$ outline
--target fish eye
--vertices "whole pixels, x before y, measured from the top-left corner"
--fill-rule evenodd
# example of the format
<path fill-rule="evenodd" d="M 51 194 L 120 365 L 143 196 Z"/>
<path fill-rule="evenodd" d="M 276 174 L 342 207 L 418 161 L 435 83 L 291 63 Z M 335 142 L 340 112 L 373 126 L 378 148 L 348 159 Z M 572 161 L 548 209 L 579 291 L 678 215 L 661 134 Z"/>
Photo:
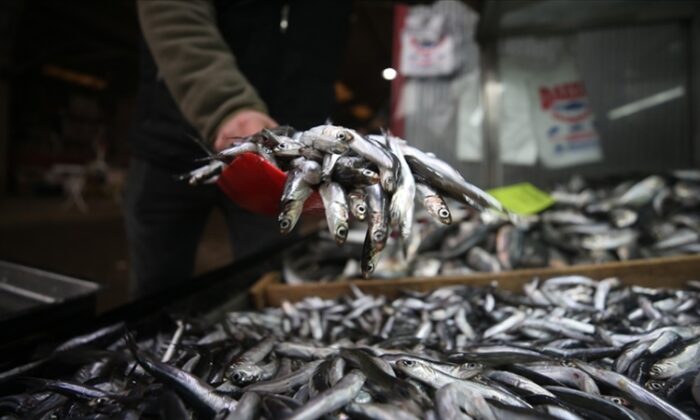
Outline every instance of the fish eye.
<path fill-rule="evenodd" d="M 449 217 L 450 214 L 449 213 L 447 210 L 443 208 L 444 209 L 440 209 L 438 213 L 441 218 L 445 218 Z"/>
<path fill-rule="evenodd" d="M 337 139 L 341 141 L 348 141 L 353 137 L 347 132 L 345 131 L 341 131 L 336 134 L 336 139 Z"/>
<path fill-rule="evenodd" d="M 285 143 L 280 143 L 278 146 L 279 149 L 285 149 L 287 148 L 287 144 Z"/>
<path fill-rule="evenodd" d="M 362 174 L 367 177 L 372 177 L 374 174 L 375 173 L 369 170 L 366 169 L 362 171 Z"/>
<path fill-rule="evenodd" d="M 414 361 L 410 360 L 402 360 L 402 364 L 406 366 L 413 366 L 415 364 Z"/>
<path fill-rule="evenodd" d="M 282 219 L 280 223 L 280 227 L 283 229 L 288 229 L 290 226 L 290 221 L 287 219 Z"/>
<path fill-rule="evenodd" d="M 356 208 L 357 212 L 362 214 L 366 213 L 366 207 L 363 205 L 358 205 Z"/>
<path fill-rule="evenodd" d="M 375 241 L 380 242 L 384 240 L 385 236 L 383 232 L 379 231 L 374 233 L 373 237 Z"/>
<path fill-rule="evenodd" d="M 479 364 L 474 362 L 471 362 L 467 364 L 467 367 L 471 369 L 473 369 L 479 367 Z"/>
<path fill-rule="evenodd" d="M 347 236 L 347 228 L 343 226 L 340 227 L 339 226 L 336 232 L 336 235 L 343 238 Z"/>
<path fill-rule="evenodd" d="M 611 401 L 616 404 L 622 404 L 622 400 L 621 399 L 617 397 L 613 397 L 612 399 L 611 397 Z"/>
<path fill-rule="evenodd" d="M 101 405 L 105 404 L 107 401 L 107 399 L 102 397 L 100 397 L 96 399 L 96 404 Z"/>
<path fill-rule="evenodd" d="M 374 271 L 374 265 L 372 263 L 368 263 L 367 266 L 368 271 L 370 272 Z"/>

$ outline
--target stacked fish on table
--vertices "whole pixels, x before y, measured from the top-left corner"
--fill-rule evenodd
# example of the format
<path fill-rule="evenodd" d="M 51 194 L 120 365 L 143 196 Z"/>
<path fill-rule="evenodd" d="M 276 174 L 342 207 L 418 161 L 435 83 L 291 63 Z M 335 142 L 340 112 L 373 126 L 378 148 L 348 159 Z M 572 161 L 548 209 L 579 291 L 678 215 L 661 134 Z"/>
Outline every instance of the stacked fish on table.
<path fill-rule="evenodd" d="M 280 127 L 270 130 L 264 130 L 235 144 L 231 147 L 207 158 L 210 163 L 181 177 L 194 185 L 214 181 L 229 162 L 244 153 L 257 153 L 272 164 L 288 173 L 280 203 L 279 224 L 282 234 L 290 233 L 299 219 L 305 202 L 316 188 L 319 192 L 325 209 L 328 227 L 335 242 L 340 245 L 346 242 L 351 214 L 359 221 L 366 221 L 368 226 L 361 255 L 361 268 L 365 277 L 372 272 L 393 226 L 405 242 L 411 237 L 416 197 L 422 202 L 427 212 L 441 222 L 449 224 L 452 218 L 443 197 L 449 197 L 480 211 L 491 210 L 507 218 L 507 213 L 498 201 L 477 187 L 469 183 L 450 165 L 434 156 L 409 145 L 403 140 L 388 134 L 363 136 L 351 129 L 332 125 L 321 125 L 305 131 L 296 131 L 290 127 Z"/>
<path fill-rule="evenodd" d="M 75 364 L 72 374 L 51 378 L 35 378 L 29 369 L 15 369 L 13 374 L 0 373 L 2 385 L 18 384 L 24 387 L 14 395 L 0 396 L 0 415 L 4 418 L 148 418 L 313 419 L 317 418 L 388 419 L 687 419 L 700 417 L 700 283 L 689 282 L 690 290 L 651 289 L 624 285 L 615 277 L 598 281 L 583 276 L 570 276 L 526 283 L 521 294 L 490 287 L 450 286 L 423 293 L 407 291 L 395 300 L 367 295 L 355 288 L 350 296 L 328 300 L 314 297 L 262 311 L 231 312 L 217 323 L 208 324 L 199 319 L 177 319 L 176 325 L 153 336 L 116 338 L 117 326 L 69 341 L 41 362 L 46 373 L 51 364 Z"/>
<path fill-rule="evenodd" d="M 461 275 L 473 272 L 496 272 L 520 268 L 555 267 L 633 259 L 700 253 L 700 171 L 676 171 L 664 176 L 655 175 L 619 182 L 599 181 L 595 183 L 577 176 L 550 192 L 556 204 L 538 215 L 521 219 L 516 225 L 499 218 L 491 218 L 489 213 L 467 212 L 456 203 L 450 203 L 452 223 L 448 225 L 436 222 L 419 211 L 406 249 L 390 241 L 374 273 L 375 277 L 431 276 L 436 275 Z M 325 281 L 356 277 L 361 273 L 356 259 L 361 235 L 351 227 L 345 250 L 339 250 L 322 232 L 317 240 L 309 241 L 286 253 L 284 276 L 286 282 Z"/>

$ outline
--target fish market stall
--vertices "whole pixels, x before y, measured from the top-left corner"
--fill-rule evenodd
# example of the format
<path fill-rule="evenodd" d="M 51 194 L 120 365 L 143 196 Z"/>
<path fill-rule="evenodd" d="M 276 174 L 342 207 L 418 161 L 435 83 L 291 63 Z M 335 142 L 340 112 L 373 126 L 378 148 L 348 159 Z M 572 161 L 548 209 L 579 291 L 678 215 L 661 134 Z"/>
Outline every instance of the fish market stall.
<path fill-rule="evenodd" d="M 700 414 L 698 347 L 700 324 L 696 306 L 700 297 L 697 260 L 679 256 L 663 265 L 644 266 L 644 261 L 630 262 L 637 270 L 599 266 L 586 274 L 562 273 L 548 277 L 522 277 L 517 286 L 497 287 L 485 279 L 477 284 L 464 279 L 440 284 L 426 282 L 418 288 L 396 283 L 389 294 L 389 282 L 368 281 L 331 296 L 310 296 L 257 311 L 234 305 L 229 299 L 186 300 L 166 308 L 166 315 L 110 324 L 59 344 L 36 366 L 1 374 L 0 415 L 9 418 L 45 417 L 138 418 L 320 418 L 327 416 L 358 418 L 508 418 L 697 418 Z M 253 266 L 238 268 L 248 279 L 257 271 Z M 386 289 L 372 289 L 370 285 L 386 285 Z M 652 281 L 665 287 L 647 287 Z"/>
<path fill-rule="evenodd" d="M 592 182 L 578 176 L 553 189 L 548 195 L 543 193 L 549 207 L 540 213 L 525 217 L 515 223 L 471 211 L 455 203 L 450 203 L 451 224 L 447 225 L 439 222 L 425 213 L 418 214 L 409 244 L 405 249 L 396 238 L 390 238 L 372 276 L 379 279 L 415 277 L 471 275 L 481 272 L 498 273 L 511 270 L 534 268 L 555 268 L 583 264 L 592 264 L 696 254 L 700 251 L 700 225 L 699 210 L 700 184 L 698 171 L 677 171 L 666 176 L 655 175 L 614 181 Z M 359 277 L 361 232 L 351 228 L 346 244 L 341 249 L 322 231 L 316 239 L 286 250 L 283 262 L 282 281 L 289 284 L 337 281 Z"/>

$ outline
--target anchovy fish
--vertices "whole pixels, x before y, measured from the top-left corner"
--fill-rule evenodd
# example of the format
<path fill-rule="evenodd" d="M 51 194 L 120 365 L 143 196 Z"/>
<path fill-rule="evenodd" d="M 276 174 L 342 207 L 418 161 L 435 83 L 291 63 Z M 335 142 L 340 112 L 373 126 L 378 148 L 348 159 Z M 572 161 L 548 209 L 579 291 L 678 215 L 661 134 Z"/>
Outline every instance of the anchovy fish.
<path fill-rule="evenodd" d="M 311 195 L 312 191 L 311 187 L 304 180 L 304 175 L 301 169 L 296 168 L 289 172 L 282 196 L 281 201 L 281 206 L 282 210 L 279 215 L 278 219 L 281 233 L 286 234 L 290 232 L 294 227 L 299 219 L 305 201 Z"/>
<path fill-rule="evenodd" d="M 347 238 L 348 228 L 349 211 L 345 193 L 341 186 L 335 183 L 331 182 L 322 185 L 319 189 L 320 194 L 326 210 L 326 218 L 328 226 L 338 245 L 342 245 Z"/>
<path fill-rule="evenodd" d="M 487 286 L 452 285 L 424 291 L 406 290 L 389 299 L 351 285 L 347 295 L 332 299 L 312 296 L 274 308 L 223 313 L 215 320 L 178 315 L 174 322 L 153 325 L 156 320 L 144 320 L 143 335 L 137 344 L 128 335 L 124 341 L 110 328 L 70 341 L 40 365 L 41 370 L 24 370 L 24 377 L 3 384 L 17 394 L 0 395 L 1 414 L 16 418 L 67 417 L 132 417 L 152 414 L 225 418 L 303 418 L 369 416 L 375 418 L 553 418 L 690 419 L 700 415 L 700 355 L 700 316 L 697 305 L 700 293 L 691 283 L 688 289 L 677 290 L 626 285 L 612 277 L 598 281 L 580 274 L 531 280 L 522 294 Z M 634 283 L 634 277 L 625 277 L 625 283 Z"/>
<path fill-rule="evenodd" d="M 596 188 L 586 185 L 587 181 L 579 177 L 574 188 L 558 186 L 556 191 L 590 196 L 585 205 L 577 205 L 567 201 L 555 204 L 538 215 L 505 218 L 487 210 L 480 213 L 465 209 L 463 199 L 454 200 L 444 186 L 427 174 L 427 168 L 422 175 L 411 166 L 418 200 L 410 238 L 398 240 L 390 236 L 381 262 L 372 275 L 378 278 L 436 275 L 462 275 L 474 272 L 487 272 L 536 267 L 560 267 L 579 264 L 598 264 L 610 261 L 692 254 L 700 253 L 700 218 L 694 212 L 695 205 L 673 188 L 680 183 L 698 183 L 698 181 L 685 181 L 672 176 L 658 176 L 652 180 L 663 179 L 664 186 L 653 198 L 665 195 L 660 211 L 647 210 L 651 203 L 638 207 L 634 197 L 647 192 L 636 179 L 614 184 L 598 182 Z M 298 246 L 324 248 L 327 252 L 314 254 L 313 263 L 300 268 L 306 278 L 342 279 L 361 276 L 360 259 L 357 255 L 343 258 L 335 248 L 323 245 L 333 237 L 320 235 L 317 239 Z M 403 142 L 397 141 L 407 162 L 429 154 L 415 152 Z M 363 236 L 362 227 L 351 223 L 349 236 L 356 238 L 355 243 L 360 244 Z M 617 205 L 615 200 L 627 193 L 631 204 Z M 355 163 L 358 157 L 342 156 Z M 362 203 L 359 199 L 352 198 L 351 203 Z M 593 304 L 590 310 L 602 310 Z M 441 224 L 452 223 L 448 229 Z M 463 258 L 471 253 L 471 259 Z"/>

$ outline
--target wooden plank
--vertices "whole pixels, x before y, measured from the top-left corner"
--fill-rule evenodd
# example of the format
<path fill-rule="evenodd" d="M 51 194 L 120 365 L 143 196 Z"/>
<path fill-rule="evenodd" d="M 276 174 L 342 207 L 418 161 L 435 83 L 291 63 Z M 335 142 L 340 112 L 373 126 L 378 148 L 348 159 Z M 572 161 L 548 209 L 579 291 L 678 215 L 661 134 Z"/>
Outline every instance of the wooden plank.
<path fill-rule="evenodd" d="M 280 278 L 279 273 L 274 272 L 272 273 L 267 273 L 250 288 L 249 292 L 251 300 L 254 306 L 259 309 L 266 306 L 266 289 L 271 285 L 276 283 L 279 284 L 280 282 Z"/>
<path fill-rule="evenodd" d="M 461 285 L 485 286 L 496 283 L 502 289 L 513 291 L 520 291 L 523 285 L 536 277 L 543 279 L 565 275 L 580 274 L 596 279 L 611 277 L 618 277 L 624 284 L 634 284 L 647 287 L 659 287 L 682 288 L 688 280 L 700 279 L 700 255 L 617 262 L 597 265 L 583 265 L 554 269 L 549 268 L 516 270 L 502 273 L 483 273 L 467 276 L 414 278 L 387 280 L 361 280 L 326 283 L 311 283 L 300 285 L 281 284 L 279 273 L 268 273 L 251 290 L 254 305 L 258 308 L 269 306 L 279 306 L 285 300 L 292 302 L 300 300 L 308 296 L 317 296 L 328 299 L 344 295 L 350 292 L 350 283 L 354 284 L 364 292 L 376 295 L 385 295 L 390 298 L 396 297 L 402 290 L 429 291 L 444 286 Z"/>

